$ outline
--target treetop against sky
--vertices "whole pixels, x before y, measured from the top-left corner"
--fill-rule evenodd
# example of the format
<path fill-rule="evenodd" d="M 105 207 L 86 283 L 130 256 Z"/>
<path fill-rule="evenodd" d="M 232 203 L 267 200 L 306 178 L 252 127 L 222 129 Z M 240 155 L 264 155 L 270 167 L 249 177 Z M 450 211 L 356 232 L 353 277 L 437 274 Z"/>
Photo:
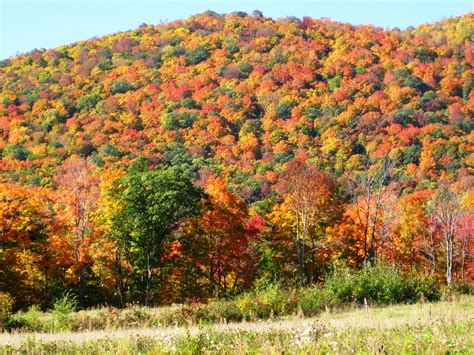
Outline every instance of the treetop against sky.
<path fill-rule="evenodd" d="M 403 1 L 386 0 L 382 1 L 370 0 L 257 0 L 251 1 L 223 0 L 142 0 L 138 1 L 124 0 L 83 0 L 0 0 L 0 58 L 4 59 L 13 55 L 30 51 L 36 48 L 51 48 L 77 41 L 121 31 L 126 31 L 137 27 L 142 23 L 153 24 L 181 19 L 210 9 L 219 13 L 227 13 L 237 11 L 251 12 L 256 9 L 261 10 L 264 15 L 276 18 L 290 16 L 328 17 L 334 20 L 356 24 L 373 24 L 377 26 L 402 28 L 440 20 L 446 17 L 460 15 L 473 10 L 473 2 L 469 0 L 431 0 Z"/>

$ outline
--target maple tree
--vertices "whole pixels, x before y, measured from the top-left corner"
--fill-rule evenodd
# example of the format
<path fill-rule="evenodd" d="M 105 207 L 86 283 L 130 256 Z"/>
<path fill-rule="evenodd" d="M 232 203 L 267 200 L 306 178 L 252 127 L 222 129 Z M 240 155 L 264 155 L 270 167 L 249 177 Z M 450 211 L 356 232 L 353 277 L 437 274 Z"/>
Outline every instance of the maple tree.
<path fill-rule="evenodd" d="M 287 164 L 285 173 L 282 174 L 279 183 L 279 188 L 283 194 L 284 202 L 284 208 L 290 216 L 292 229 L 294 230 L 294 237 L 295 245 L 298 257 L 298 266 L 300 278 L 300 283 L 303 285 L 307 282 L 305 273 L 306 245 L 311 240 L 311 253 L 313 257 L 313 265 L 316 252 L 319 247 L 318 235 L 324 234 L 324 226 L 330 222 L 334 218 L 337 213 L 334 197 L 335 192 L 334 183 L 328 175 L 318 171 L 314 165 L 309 164 L 303 160 L 294 160 Z"/>
<path fill-rule="evenodd" d="M 48 297 L 49 282 L 53 272 L 50 262 L 51 254 L 48 244 L 48 236 L 57 232 L 58 226 L 53 207 L 53 201 L 48 192 L 40 188 L 27 188 L 16 184 L 2 183 L 0 189 L 0 289 L 11 294 L 19 305 L 24 306 L 29 304 L 41 302 Z"/>
<path fill-rule="evenodd" d="M 57 187 L 58 216 L 64 227 L 64 234 L 59 234 L 50 239 L 63 263 L 68 267 L 68 272 L 72 273 L 73 282 L 78 282 L 78 298 L 80 306 L 84 308 L 84 291 L 88 271 L 93 263 L 94 252 L 93 248 L 99 236 L 93 221 L 93 216 L 96 211 L 99 191 L 98 186 L 98 177 L 93 175 L 96 168 L 90 159 L 86 159 L 73 155 L 65 162 L 54 179 Z"/>
<path fill-rule="evenodd" d="M 384 240 L 386 236 L 387 230 L 385 223 L 388 219 L 386 215 L 387 209 L 387 187 L 395 161 L 391 159 L 387 158 L 376 165 L 369 164 L 371 162 L 366 162 L 363 172 L 357 175 L 355 179 L 355 188 L 357 212 L 357 217 L 361 226 L 363 227 L 363 257 L 365 262 L 371 263 L 375 262 L 378 250 L 383 248 Z"/>

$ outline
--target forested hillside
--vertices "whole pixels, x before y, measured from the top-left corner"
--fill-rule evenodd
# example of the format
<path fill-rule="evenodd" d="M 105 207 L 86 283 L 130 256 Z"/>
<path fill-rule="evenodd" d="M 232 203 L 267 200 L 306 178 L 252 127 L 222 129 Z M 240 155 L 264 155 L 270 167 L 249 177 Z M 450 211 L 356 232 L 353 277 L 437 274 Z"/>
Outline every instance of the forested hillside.
<path fill-rule="evenodd" d="M 320 282 L 335 265 L 359 269 L 365 262 L 397 264 L 404 272 L 416 271 L 448 284 L 468 282 L 474 278 L 474 14 L 405 30 L 346 25 L 325 19 L 297 18 L 271 19 L 256 11 L 252 15 L 237 13 L 224 15 L 208 12 L 180 21 L 157 25 L 142 24 L 138 29 L 47 50 L 36 50 L 0 62 L 0 291 L 8 294 L 17 309 L 36 304 L 45 306 L 68 290 L 85 306 L 107 302 L 118 305 L 135 300 L 153 304 L 231 296 L 261 284 L 273 282 L 307 284 Z"/>

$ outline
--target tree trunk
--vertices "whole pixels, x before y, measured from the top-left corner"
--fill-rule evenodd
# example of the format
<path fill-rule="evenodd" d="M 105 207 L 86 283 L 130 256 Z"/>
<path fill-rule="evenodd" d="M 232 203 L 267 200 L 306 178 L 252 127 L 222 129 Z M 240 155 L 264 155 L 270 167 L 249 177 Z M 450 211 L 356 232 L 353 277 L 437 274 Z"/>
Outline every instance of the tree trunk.
<path fill-rule="evenodd" d="M 152 253 L 150 249 L 147 250 L 146 273 L 146 281 L 145 302 L 145 306 L 148 307 L 150 306 L 151 295 L 152 285 Z"/>
<path fill-rule="evenodd" d="M 464 283 L 465 269 L 465 250 L 464 241 L 462 245 L 461 256 L 461 282 Z"/>
<path fill-rule="evenodd" d="M 364 231 L 364 262 L 367 262 L 368 260 L 368 240 L 369 222 L 369 215 L 368 217 L 369 212 L 366 212 L 365 219 L 364 224 L 365 222 Z M 367 211 L 370 211 L 369 206 L 367 207 Z"/>
<path fill-rule="evenodd" d="M 79 270 L 79 288 L 78 295 L 79 307 L 82 309 L 84 309 L 84 298 L 85 278 L 85 273 L 84 268 L 82 265 Z"/>
<path fill-rule="evenodd" d="M 126 298 L 126 290 L 123 281 L 121 258 L 120 247 L 117 247 L 116 252 L 116 261 L 115 259 L 116 264 L 115 271 L 115 284 L 117 303 L 118 307 L 122 308 L 125 306 Z"/>
<path fill-rule="evenodd" d="M 446 274 L 447 284 L 448 286 L 452 285 L 453 277 L 453 234 L 449 233 L 445 236 L 446 246 Z"/>
<path fill-rule="evenodd" d="M 300 220 L 299 213 L 300 212 L 296 211 L 296 245 L 298 261 L 298 267 L 300 282 L 300 286 L 303 287 L 305 283 L 304 264 L 304 252 L 302 239 L 300 229 Z"/>
<path fill-rule="evenodd" d="M 304 262 L 304 246 L 301 240 L 299 242 L 299 253 L 298 257 L 299 265 L 300 283 L 302 287 L 305 285 L 305 281 Z"/>
<path fill-rule="evenodd" d="M 434 230 L 430 229 L 429 236 L 430 234 L 430 249 L 431 253 L 430 257 L 431 265 L 432 271 L 431 269 L 431 274 L 434 275 L 436 271 L 436 252 L 434 234 Z"/>
<path fill-rule="evenodd" d="M 307 284 L 307 280 L 305 270 L 305 251 L 306 243 L 308 232 L 308 217 L 306 213 L 306 212 L 302 215 L 303 229 L 303 233 L 301 243 L 301 256 L 300 265 L 302 272 L 302 279 L 303 285 L 301 286 L 305 286 Z"/>
<path fill-rule="evenodd" d="M 211 259 L 210 263 L 209 276 L 209 295 L 210 297 L 214 297 L 215 282 L 214 281 L 214 264 L 212 258 Z"/>
<path fill-rule="evenodd" d="M 207 237 L 211 244 L 208 246 L 208 250 L 213 250 L 210 254 L 209 261 L 209 276 L 208 274 L 209 282 L 208 293 L 209 297 L 214 297 L 215 287 L 215 265 L 214 261 L 215 257 L 215 250 L 218 249 L 217 245 L 217 241 L 212 234 L 208 234 L 208 236 Z"/>
<path fill-rule="evenodd" d="M 316 269 L 316 247 L 314 242 L 313 241 L 312 252 L 312 272 L 312 282 L 316 282 L 317 277 L 316 274 L 317 274 Z"/>
<path fill-rule="evenodd" d="M 468 241 L 467 238 L 463 238 L 462 242 L 461 257 L 461 280 L 463 284 L 465 280 L 465 263 L 468 245 Z"/>

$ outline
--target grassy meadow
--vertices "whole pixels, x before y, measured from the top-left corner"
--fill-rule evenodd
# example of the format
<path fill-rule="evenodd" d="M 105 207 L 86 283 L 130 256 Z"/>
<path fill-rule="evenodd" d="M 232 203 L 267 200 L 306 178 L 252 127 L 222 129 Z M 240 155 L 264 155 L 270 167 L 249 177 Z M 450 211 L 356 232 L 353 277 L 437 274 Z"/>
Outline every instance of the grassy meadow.
<path fill-rule="evenodd" d="M 215 354 L 228 353 L 268 353 L 272 354 L 291 353 L 417 353 L 441 354 L 450 353 L 474 353 L 474 296 L 463 295 L 435 303 L 421 303 L 368 308 L 355 306 L 334 311 L 328 308 L 316 317 L 305 317 L 301 314 L 250 321 L 230 322 L 225 321 L 182 324 L 154 326 L 147 320 L 123 323 L 124 327 L 117 326 L 116 318 L 125 318 L 130 309 L 118 311 L 113 317 L 109 312 L 109 323 L 100 329 L 94 330 L 93 326 L 76 331 L 39 332 L 18 330 L 0 335 L 0 352 L 31 354 L 43 353 L 112 354 L 147 353 L 153 354 L 184 353 L 188 354 L 201 353 Z M 145 312 L 172 313 L 177 310 L 169 307 L 141 310 Z M 75 312 L 93 319 L 100 310 Z"/>

